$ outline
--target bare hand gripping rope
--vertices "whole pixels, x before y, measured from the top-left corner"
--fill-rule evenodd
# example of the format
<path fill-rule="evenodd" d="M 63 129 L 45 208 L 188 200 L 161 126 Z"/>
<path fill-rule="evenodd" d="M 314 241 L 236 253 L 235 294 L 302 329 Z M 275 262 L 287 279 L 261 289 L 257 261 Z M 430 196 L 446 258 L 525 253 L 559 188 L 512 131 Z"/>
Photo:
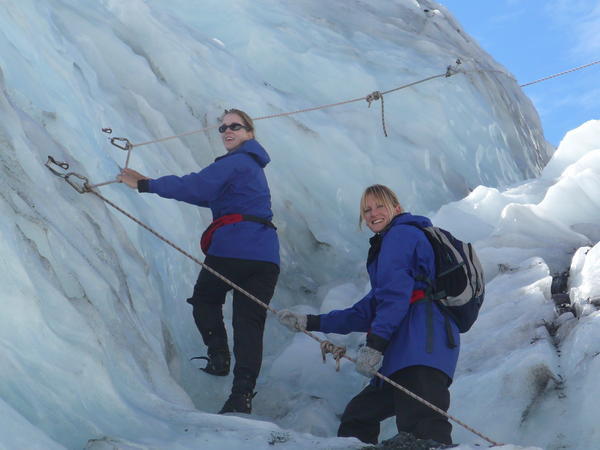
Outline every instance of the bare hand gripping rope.
<path fill-rule="evenodd" d="M 126 216 L 167 244 L 187 257 L 253 301 L 272 313 L 277 314 L 276 310 L 222 275 L 198 259 L 179 247 L 139 220 L 93 189 L 96 185 L 90 185 L 88 178 L 74 172 L 69 172 L 69 163 L 56 161 L 52 156 L 48 156 L 48 161 L 44 164 L 53 174 L 63 179 L 79 193 L 89 193 L 93 194 L 110 206 Z M 494 446 L 504 445 L 494 441 L 431 403 L 420 397 L 394 381 L 376 371 L 373 375 L 390 384 L 416 400 L 422 403 L 488 442 Z M 326 354 L 331 352 L 336 362 L 336 371 L 340 366 L 340 360 L 344 358 L 356 364 L 355 359 L 346 355 L 346 348 L 337 346 L 329 341 L 320 338 L 311 332 L 303 329 L 302 332 L 319 342 L 324 362 L 326 361 Z"/>

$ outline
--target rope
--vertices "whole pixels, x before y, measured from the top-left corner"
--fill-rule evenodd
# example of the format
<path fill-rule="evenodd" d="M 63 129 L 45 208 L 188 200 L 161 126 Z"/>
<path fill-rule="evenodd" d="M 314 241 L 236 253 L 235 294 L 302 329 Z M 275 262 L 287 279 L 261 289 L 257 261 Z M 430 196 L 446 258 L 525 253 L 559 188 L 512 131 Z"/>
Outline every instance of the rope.
<path fill-rule="evenodd" d="M 257 121 L 280 117 L 284 117 L 302 113 L 334 107 L 365 100 L 367 101 L 370 108 L 372 101 L 381 100 L 381 112 L 382 126 L 385 137 L 388 136 L 385 123 L 383 95 L 420 84 L 438 78 L 445 77 L 449 77 L 459 72 L 457 68 L 452 66 L 448 66 L 445 73 L 432 76 L 391 89 L 382 92 L 376 91 L 366 96 L 329 104 L 287 112 L 257 117 L 251 120 Z M 138 143 L 132 143 L 129 139 L 121 137 L 114 137 L 110 138 L 110 143 L 115 146 L 127 152 L 126 162 L 124 168 L 128 167 L 132 151 L 135 147 L 139 147 L 183 137 L 207 131 L 218 127 L 218 125 L 213 125 L 179 134 Z M 118 180 L 112 180 L 89 186 L 92 188 L 107 185 L 118 182 Z M 110 134 L 114 131 L 110 128 L 102 128 L 102 132 Z M 460 59 L 456 59 L 456 65 L 462 64 Z"/>
<path fill-rule="evenodd" d="M 376 91 L 365 96 L 343 101 L 312 107 L 286 112 L 263 116 L 253 118 L 253 121 L 257 121 L 280 117 L 284 117 L 298 114 L 340 106 L 347 104 L 366 100 L 370 105 L 371 101 L 377 100 L 381 99 L 383 103 L 383 95 L 411 87 L 437 78 L 448 77 L 457 73 L 459 70 L 449 68 L 442 74 L 435 75 L 394 88 L 383 92 Z M 144 146 L 155 143 L 158 143 L 173 139 L 187 136 L 198 133 L 207 131 L 218 127 L 218 125 L 214 125 L 195 130 L 189 131 L 184 133 L 138 143 L 131 143 L 127 141 L 132 148 Z M 374 98 L 376 92 L 378 97 Z M 383 104 L 382 106 L 382 115 L 383 113 Z M 384 133 L 385 131 L 385 123 L 384 125 Z M 122 140 L 124 138 L 117 138 Z"/>
<path fill-rule="evenodd" d="M 384 103 L 383 94 L 378 91 L 374 91 L 374 92 L 370 94 L 366 97 L 366 101 L 368 102 L 368 107 L 370 108 L 372 101 L 381 100 L 381 109 L 382 125 L 384 133 L 384 134 L 387 138 L 387 134 L 385 124 L 384 107 Z"/>
<path fill-rule="evenodd" d="M 225 277 L 215 270 L 187 252 L 142 222 L 138 219 L 131 215 L 95 190 L 88 188 L 87 192 L 92 193 L 112 207 L 123 214 L 154 235 L 158 238 L 166 243 L 204 268 L 212 274 L 223 281 L 230 286 L 273 313 L 277 313 L 277 311 L 273 308 Z"/>
<path fill-rule="evenodd" d="M 322 355 L 323 362 L 326 363 L 326 354 L 331 353 L 336 361 L 336 371 L 340 371 L 340 362 L 341 358 L 345 356 L 346 351 L 346 347 L 342 346 L 337 346 L 331 342 L 326 340 L 321 342 L 320 346 Z"/>
<path fill-rule="evenodd" d="M 482 434 L 458 419 L 447 413 L 435 405 L 420 397 L 410 391 L 394 381 L 378 372 L 377 371 L 374 375 L 390 384 L 400 390 L 414 399 L 424 404 L 440 414 L 452 420 L 474 434 L 488 442 L 494 447 L 504 445 L 504 444 L 496 442 Z M 356 360 L 346 357 L 354 362 Z"/>
<path fill-rule="evenodd" d="M 269 119 L 279 117 L 284 117 L 307 112 L 335 107 L 359 101 L 366 100 L 369 104 L 369 108 L 372 101 L 380 99 L 382 103 L 381 107 L 382 115 L 382 125 L 385 136 L 387 137 L 387 133 L 385 125 L 384 114 L 383 95 L 387 94 L 438 78 L 445 77 L 449 77 L 460 72 L 495 72 L 507 75 L 505 72 L 494 70 L 460 70 L 456 67 L 448 66 L 445 73 L 432 76 L 391 89 L 384 91 L 376 91 L 366 96 L 338 102 L 287 112 L 269 115 L 253 118 L 254 121 Z M 128 151 L 127 159 L 125 168 L 129 162 L 130 152 L 134 147 L 139 147 L 162 142 L 195 134 L 207 131 L 218 127 L 215 125 L 183 133 L 138 143 L 131 143 L 127 138 L 111 138 L 111 143 L 120 148 Z M 599 60 L 530 82 L 519 86 L 524 87 L 548 80 L 554 78 L 595 65 L 600 63 Z M 103 128 L 102 132 L 112 133 L 112 128 Z M 461 59 L 456 59 L 457 66 L 461 64 Z M 118 142 L 125 142 L 124 146 L 119 145 Z M 112 181 L 105 184 L 114 183 Z"/>
<path fill-rule="evenodd" d="M 387 94 L 438 78 L 445 77 L 449 77 L 460 72 L 467 73 L 471 72 L 482 73 L 497 73 L 508 76 L 505 72 L 497 70 L 465 69 L 458 69 L 457 67 L 449 66 L 444 74 L 440 74 L 432 76 L 385 91 L 375 91 L 364 97 L 303 109 L 283 113 L 268 115 L 259 117 L 252 119 L 255 121 L 264 120 L 278 117 L 282 117 L 339 106 L 363 100 L 367 100 L 369 109 L 373 101 L 381 100 L 381 115 L 382 127 L 385 137 L 388 137 L 385 121 L 384 100 L 383 95 Z M 183 133 L 135 144 L 130 142 L 127 138 L 117 137 L 110 138 L 110 143 L 127 152 L 126 162 L 124 167 L 127 169 L 133 148 L 183 137 L 217 128 L 216 125 Z M 530 82 L 520 85 L 520 87 L 525 87 L 554 78 L 595 65 L 600 63 L 599 60 Z M 111 180 L 89 186 L 93 188 L 119 182 L 117 180 Z M 109 134 L 113 132 L 111 128 L 103 128 L 102 131 Z M 456 59 L 457 66 L 461 64 L 461 59 Z"/>
<path fill-rule="evenodd" d="M 524 87 L 538 83 L 544 81 L 561 76 L 565 74 L 580 70 L 591 66 L 600 63 L 600 60 L 598 60 L 585 65 L 580 66 L 552 75 L 520 85 L 520 87 Z"/>

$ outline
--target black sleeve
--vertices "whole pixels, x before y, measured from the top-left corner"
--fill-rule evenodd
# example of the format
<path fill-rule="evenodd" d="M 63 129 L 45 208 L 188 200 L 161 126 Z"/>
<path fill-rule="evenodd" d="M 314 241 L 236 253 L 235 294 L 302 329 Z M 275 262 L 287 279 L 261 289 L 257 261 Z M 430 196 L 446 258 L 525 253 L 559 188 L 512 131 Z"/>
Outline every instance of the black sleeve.
<path fill-rule="evenodd" d="M 306 327 L 307 331 L 319 331 L 320 329 L 320 316 L 314 315 L 307 315 L 307 325 Z"/>
<path fill-rule="evenodd" d="M 147 179 L 142 179 L 137 181 L 137 188 L 138 192 L 142 193 L 145 192 L 149 192 L 149 180 Z"/>
<path fill-rule="evenodd" d="M 368 333 L 366 340 L 366 345 L 371 348 L 383 353 L 387 347 L 389 341 L 377 335 L 372 333 Z"/>

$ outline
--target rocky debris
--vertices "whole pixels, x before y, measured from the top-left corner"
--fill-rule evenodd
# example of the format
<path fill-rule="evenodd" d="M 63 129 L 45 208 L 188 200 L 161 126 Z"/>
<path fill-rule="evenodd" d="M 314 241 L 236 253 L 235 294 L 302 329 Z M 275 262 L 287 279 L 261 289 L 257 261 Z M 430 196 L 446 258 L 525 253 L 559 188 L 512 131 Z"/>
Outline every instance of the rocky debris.
<path fill-rule="evenodd" d="M 395 436 L 387 440 L 381 442 L 380 444 L 372 446 L 362 447 L 361 450 L 423 450 L 444 449 L 456 447 L 456 445 L 447 445 L 428 439 L 419 439 L 413 436 L 411 433 L 401 432 Z"/>

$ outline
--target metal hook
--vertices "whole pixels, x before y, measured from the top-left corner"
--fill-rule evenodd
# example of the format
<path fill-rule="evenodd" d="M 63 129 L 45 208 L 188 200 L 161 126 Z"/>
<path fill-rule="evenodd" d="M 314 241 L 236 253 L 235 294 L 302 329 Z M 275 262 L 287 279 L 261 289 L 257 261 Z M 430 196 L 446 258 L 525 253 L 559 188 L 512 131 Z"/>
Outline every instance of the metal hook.
<path fill-rule="evenodd" d="M 48 160 L 45 165 L 53 174 L 62 178 L 78 192 L 83 193 L 90 191 L 89 182 L 88 178 L 81 175 L 73 172 L 66 173 L 61 173 L 51 166 L 51 164 L 55 165 L 59 167 L 64 170 L 69 170 L 69 164 L 65 162 L 60 162 L 56 161 L 53 157 L 49 155 Z M 83 184 L 78 184 L 74 181 L 71 180 L 71 177 L 76 177 L 83 181 Z"/>
<path fill-rule="evenodd" d="M 64 177 L 68 184 L 72 186 L 78 193 L 85 193 L 89 191 L 90 191 L 88 178 L 73 172 L 70 172 Z M 75 182 L 69 179 L 73 176 L 83 181 L 84 182 L 80 185 Z"/>
<path fill-rule="evenodd" d="M 52 156 L 48 155 L 48 160 L 45 164 L 45 165 L 51 172 L 57 176 L 64 178 L 65 176 L 64 174 L 59 172 L 52 167 L 51 164 L 53 164 L 63 169 L 64 170 L 68 170 L 69 168 L 69 164 L 65 162 L 59 162 L 55 160 Z"/>
<path fill-rule="evenodd" d="M 133 146 L 129 140 L 129 139 L 121 137 L 114 137 L 110 139 L 111 144 L 123 150 L 127 151 L 132 150 Z M 124 142 L 124 145 L 120 145 L 118 142 Z"/>

